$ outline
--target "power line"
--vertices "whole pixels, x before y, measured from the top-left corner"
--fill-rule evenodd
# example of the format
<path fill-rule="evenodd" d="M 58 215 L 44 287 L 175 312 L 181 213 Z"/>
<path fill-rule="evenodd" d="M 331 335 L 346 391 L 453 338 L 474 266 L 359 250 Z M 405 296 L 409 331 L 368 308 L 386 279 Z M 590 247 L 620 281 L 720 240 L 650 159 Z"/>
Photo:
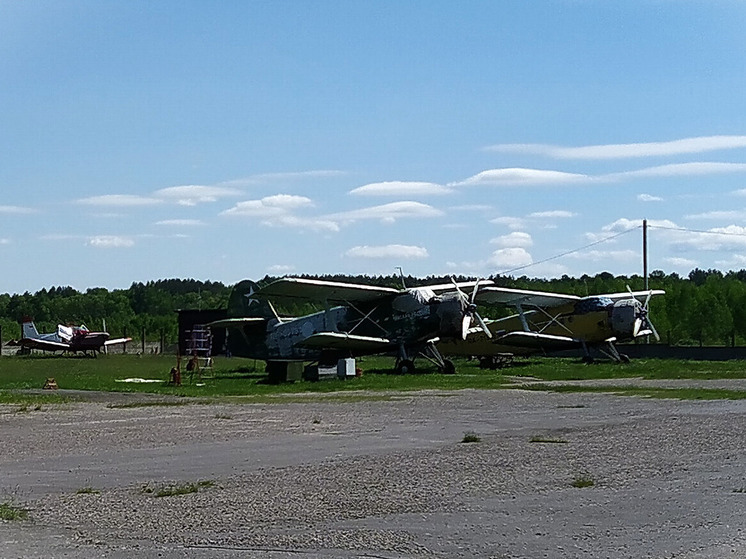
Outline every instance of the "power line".
<path fill-rule="evenodd" d="M 569 250 L 559 254 L 528 264 L 507 270 L 498 272 L 498 275 L 504 275 L 545 263 L 586 249 L 609 241 L 616 238 L 642 228 L 640 224 L 639 226 L 634 227 L 594 242 L 575 249 Z"/>
<path fill-rule="evenodd" d="M 665 226 L 653 225 L 648 224 L 649 228 L 692 233 L 696 233 L 716 235 L 735 236 L 746 237 L 746 233 L 724 232 L 726 231 L 721 232 L 717 231 L 707 230 L 690 229 L 681 227 L 669 227 Z"/>

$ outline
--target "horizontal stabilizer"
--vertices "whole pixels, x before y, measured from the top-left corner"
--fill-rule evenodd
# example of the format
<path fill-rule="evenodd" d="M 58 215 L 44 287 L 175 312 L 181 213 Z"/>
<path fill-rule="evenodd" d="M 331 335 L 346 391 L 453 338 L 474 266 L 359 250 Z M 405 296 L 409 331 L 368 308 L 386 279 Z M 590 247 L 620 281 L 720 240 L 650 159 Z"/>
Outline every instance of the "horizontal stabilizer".
<path fill-rule="evenodd" d="M 392 343 L 390 339 L 355 335 L 346 333 L 334 332 L 322 332 L 309 336 L 296 345 L 309 348 L 326 349 L 334 349 L 358 351 L 382 351 L 391 347 Z"/>
<path fill-rule="evenodd" d="M 130 343 L 133 339 L 129 337 L 124 337 L 126 338 L 119 338 L 107 340 L 104 344 L 104 345 L 108 347 L 109 346 Z"/>
<path fill-rule="evenodd" d="M 577 339 L 565 336 L 560 336 L 536 333 L 532 332 L 516 331 L 507 334 L 496 339 L 495 343 L 514 346 L 547 350 L 558 350 L 577 348 L 581 344 Z"/>
<path fill-rule="evenodd" d="M 268 321 L 267 319 L 258 317 L 241 317 L 237 318 L 229 318 L 216 321 L 207 324 L 207 328 L 222 328 L 239 327 L 243 325 L 260 323 Z"/>
<path fill-rule="evenodd" d="M 35 338 L 23 338 L 18 341 L 18 346 L 48 351 L 57 351 L 70 349 L 70 344 L 48 340 L 44 340 Z"/>

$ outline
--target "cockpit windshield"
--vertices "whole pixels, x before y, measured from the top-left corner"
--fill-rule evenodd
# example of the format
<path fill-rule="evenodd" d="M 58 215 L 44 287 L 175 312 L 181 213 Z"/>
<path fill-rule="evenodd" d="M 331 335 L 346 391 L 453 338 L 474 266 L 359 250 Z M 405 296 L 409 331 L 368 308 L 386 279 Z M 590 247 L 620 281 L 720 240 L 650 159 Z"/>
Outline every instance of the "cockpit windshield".
<path fill-rule="evenodd" d="M 593 312 L 602 311 L 614 305 L 612 299 L 608 297 L 592 297 L 583 299 L 575 304 L 575 312 L 578 314 L 583 314 Z"/>

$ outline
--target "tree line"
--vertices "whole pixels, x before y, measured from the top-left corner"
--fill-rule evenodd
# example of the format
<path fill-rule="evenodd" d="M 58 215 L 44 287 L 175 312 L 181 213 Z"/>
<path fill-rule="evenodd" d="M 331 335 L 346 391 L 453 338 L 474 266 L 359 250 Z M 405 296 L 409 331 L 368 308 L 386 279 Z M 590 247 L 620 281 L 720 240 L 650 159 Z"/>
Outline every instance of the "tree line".
<path fill-rule="evenodd" d="M 188 279 L 168 279 L 133 284 L 127 289 L 92 288 L 82 292 L 69 287 L 54 287 L 33 293 L 13 294 L 0 294 L 0 321 L 4 340 L 20 337 L 20 321 L 27 316 L 33 318 L 40 332 L 51 332 L 60 324 L 85 324 L 94 331 L 105 327 L 114 337 L 127 335 L 138 338 L 144 330 L 149 341 L 164 339 L 170 343 L 177 340 L 177 309 L 222 309 L 227 307 L 232 286 L 217 282 Z M 651 272 L 649 279 L 650 289 L 664 289 L 667 295 L 653 298 L 650 304 L 650 317 L 661 336 L 661 342 L 673 345 L 746 345 L 746 270 L 724 273 L 717 270 L 694 269 L 685 277 L 660 271 Z M 605 272 L 596 275 L 547 279 L 505 276 L 488 277 L 499 286 L 514 288 L 565 293 L 582 296 L 627 291 L 644 289 L 642 276 L 616 276 Z M 307 276 L 303 277 L 394 287 L 414 287 L 435 283 L 451 283 L 451 276 L 363 276 L 337 275 Z M 296 303 L 280 309 L 280 313 L 297 316 L 314 310 L 311 305 Z M 508 309 L 481 309 L 483 316 L 495 318 L 508 314 Z M 276 279 L 268 276 L 259 281 L 260 285 Z M 474 279 L 456 275 L 456 281 Z"/>

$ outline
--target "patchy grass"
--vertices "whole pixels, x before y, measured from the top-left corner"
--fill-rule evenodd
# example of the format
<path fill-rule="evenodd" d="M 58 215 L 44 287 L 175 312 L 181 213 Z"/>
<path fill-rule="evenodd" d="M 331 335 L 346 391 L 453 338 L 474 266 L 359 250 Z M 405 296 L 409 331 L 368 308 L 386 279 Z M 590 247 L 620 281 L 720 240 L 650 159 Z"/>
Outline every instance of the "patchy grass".
<path fill-rule="evenodd" d="M 633 396 L 664 399 L 695 400 L 733 400 L 746 399 L 746 391 L 703 388 L 669 388 L 626 386 L 552 385 L 538 384 L 523 388 L 527 390 L 546 391 L 564 393 L 608 393 L 626 396 Z"/>
<path fill-rule="evenodd" d="M 28 510 L 15 506 L 11 502 L 7 501 L 0 504 L 0 520 L 7 521 L 18 521 L 28 519 Z"/>
<path fill-rule="evenodd" d="M 100 494 L 100 491 L 93 488 L 89 486 L 78 489 L 75 494 Z"/>
<path fill-rule="evenodd" d="M 473 432 L 466 432 L 463 437 L 461 442 L 464 443 L 477 443 L 481 441 L 481 438 L 477 433 Z"/>
<path fill-rule="evenodd" d="M 147 402 L 133 402 L 118 404 L 111 404 L 107 405 L 107 408 L 116 409 L 124 409 L 150 407 L 170 407 L 190 405 L 194 403 L 193 401 L 149 401 Z"/>
<path fill-rule="evenodd" d="M 567 444 L 568 442 L 567 440 L 537 436 L 532 436 L 529 442 L 534 443 L 558 444 Z"/>
<path fill-rule="evenodd" d="M 573 481 L 571 482 L 571 486 L 577 488 L 584 488 L 591 487 L 595 485 L 595 480 L 591 477 L 585 474 L 581 474 L 574 477 Z"/>
<path fill-rule="evenodd" d="M 405 393 L 409 391 L 518 388 L 506 379 L 502 374 L 544 380 L 583 380 L 636 377 L 646 379 L 717 379 L 746 378 L 746 370 L 740 361 L 714 362 L 643 359 L 624 365 L 606 362 L 586 366 L 576 359 L 535 357 L 528 360 L 517 360 L 514 366 L 498 371 L 480 369 L 476 360 L 455 359 L 457 375 L 440 374 L 435 366 L 423 359 L 417 359 L 417 371 L 425 374 L 403 375 L 392 374 L 394 359 L 389 357 L 369 356 L 357 359 L 357 366 L 364 371 L 362 376 L 342 380 L 338 379 L 315 382 L 303 381 L 275 385 L 267 383 L 263 363 L 241 358 L 216 357 L 214 372 L 199 385 L 187 375 L 182 375 L 183 386 L 172 386 L 167 384 L 170 369 L 177 363 L 174 355 L 137 355 L 109 354 L 94 359 L 71 356 L 12 356 L 0 357 L 3 369 L 0 378 L 0 402 L 21 405 L 52 404 L 75 400 L 55 393 L 29 394 L 27 390 L 41 388 L 50 376 L 54 377 L 61 389 L 94 390 L 113 392 L 137 392 L 207 399 L 240 398 L 239 403 L 261 403 L 307 401 L 310 395 L 338 398 L 339 403 L 392 398 L 391 392 Z M 746 398 L 746 392 L 718 390 L 693 390 L 687 395 L 685 389 L 648 389 L 617 387 L 550 388 L 528 384 L 520 385 L 521 389 L 586 392 L 612 392 L 643 396 L 701 399 Z M 133 377 L 164 379 L 162 383 L 121 383 L 116 380 Z M 176 403 L 149 403 L 120 404 L 115 407 L 136 407 L 152 405 L 180 405 Z"/>
<path fill-rule="evenodd" d="M 197 482 L 188 482 L 168 484 L 157 487 L 146 485 L 142 487 L 142 493 L 151 494 L 158 498 L 165 497 L 178 496 L 196 493 L 201 489 L 209 488 L 214 486 L 216 482 L 209 480 L 202 480 Z"/>

